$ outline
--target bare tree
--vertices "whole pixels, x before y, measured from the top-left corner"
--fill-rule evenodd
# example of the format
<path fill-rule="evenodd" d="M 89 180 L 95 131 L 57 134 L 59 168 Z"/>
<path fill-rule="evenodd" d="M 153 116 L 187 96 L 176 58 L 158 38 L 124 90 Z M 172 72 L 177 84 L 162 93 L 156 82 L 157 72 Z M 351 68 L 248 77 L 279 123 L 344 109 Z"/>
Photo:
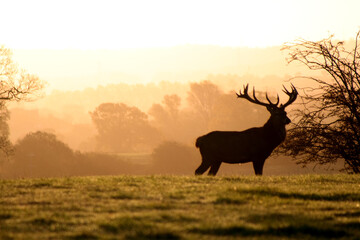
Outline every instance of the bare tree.
<path fill-rule="evenodd" d="M 8 121 L 10 117 L 10 114 L 8 110 L 5 105 L 5 103 L 0 101 L 0 164 L 2 159 L 6 158 L 13 153 L 13 150 L 12 145 L 9 138 L 10 130 L 8 125 Z"/>
<path fill-rule="evenodd" d="M 35 75 L 27 73 L 25 70 L 17 68 L 19 67 L 14 63 L 12 59 L 12 54 L 10 50 L 0 45 L 0 100 L 5 101 L 13 101 L 28 100 L 35 95 L 44 87 L 44 83 Z"/>
<path fill-rule="evenodd" d="M 12 54 L 10 50 L 0 45 L 0 126 L 0 162 L 3 157 L 7 155 L 11 152 L 11 144 L 8 138 L 9 136 L 9 131 L 7 123 L 9 116 L 6 106 L 7 101 L 11 101 L 30 100 L 34 96 L 38 94 L 40 90 L 44 87 L 44 83 L 36 76 L 31 74 L 28 74 L 25 70 L 19 69 L 17 65 L 13 62 L 12 58 Z"/>
<path fill-rule="evenodd" d="M 210 167 L 209 174 L 215 176 L 222 162 L 229 163 L 243 163 L 252 162 L 254 169 L 256 175 L 262 175 L 263 168 L 265 161 L 272 152 L 280 143 L 284 141 L 286 134 L 285 125 L 291 123 L 284 109 L 296 100 L 298 93 L 294 86 L 292 86 L 292 91 L 283 90 L 289 97 L 288 101 L 284 104 L 279 105 L 279 95 L 276 103 L 272 103 L 266 93 L 267 104 L 256 99 L 254 88 L 252 99 L 248 94 L 248 84 L 242 93 L 237 94 L 238 98 L 243 98 L 254 104 L 265 106 L 271 115 L 269 119 L 263 127 L 259 127 L 251 128 L 241 132 L 229 131 L 214 131 L 200 137 L 196 140 L 196 147 L 198 147 L 202 156 L 202 162 L 195 172 L 196 175 L 202 174 Z"/>
<path fill-rule="evenodd" d="M 290 55 L 288 62 L 300 62 L 311 70 L 324 72 L 323 77 L 305 77 L 312 81 L 312 87 L 303 88 L 302 104 L 304 108 L 298 108 L 294 113 L 296 120 L 289 132 L 287 142 L 281 147 L 280 151 L 297 159 L 297 163 L 305 165 L 309 163 L 316 163 L 320 164 L 333 163 L 340 159 L 345 159 L 345 164 L 344 169 L 353 173 L 360 173 L 360 52 L 359 50 L 360 30 L 356 36 L 353 47 L 349 50 L 342 41 L 334 41 L 333 36 L 317 42 L 302 40 L 290 44 L 286 44 L 284 49 L 289 51 Z"/>

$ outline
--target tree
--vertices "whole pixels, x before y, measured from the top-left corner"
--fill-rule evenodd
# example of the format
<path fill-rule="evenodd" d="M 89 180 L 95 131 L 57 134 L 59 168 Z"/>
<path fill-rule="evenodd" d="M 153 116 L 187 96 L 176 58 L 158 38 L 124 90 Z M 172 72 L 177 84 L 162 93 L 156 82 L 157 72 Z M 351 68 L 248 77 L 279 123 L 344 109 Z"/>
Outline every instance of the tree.
<path fill-rule="evenodd" d="M 156 129 L 150 126 L 147 115 L 135 107 L 130 107 L 122 103 L 118 104 L 116 103 L 103 103 L 97 107 L 94 111 L 90 113 L 92 120 L 96 127 L 98 132 L 97 140 L 99 147 L 103 150 L 113 152 L 132 152 L 147 151 L 157 143 L 159 139 L 159 135 Z"/>
<path fill-rule="evenodd" d="M 9 127 L 7 121 L 9 120 L 10 116 L 8 109 L 6 107 L 4 102 L 0 102 L 0 161 L 1 163 L 1 159 L 7 158 L 13 151 L 11 141 L 10 143 L 9 136 L 10 132 Z"/>
<path fill-rule="evenodd" d="M 10 101 L 14 100 L 18 101 L 31 99 L 31 96 L 35 95 L 40 90 L 44 87 L 44 83 L 35 75 L 27 73 L 25 70 L 19 69 L 17 65 L 13 62 L 12 58 L 12 54 L 10 50 L 0 45 L 0 100 Z"/>
<path fill-rule="evenodd" d="M 40 131 L 30 133 L 16 143 L 14 147 L 14 153 L 13 162 L 10 168 L 6 170 L 9 172 L 13 172 L 22 177 L 48 177 L 63 176 L 69 174 L 74 161 L 74 153 L 66 144 L 57 139 L 57 138 L 54 134 Z"/>
<path fill-rule="evenodd" d="M 12 54 L 10 50 L 0 45 L 0 147 L 1 155 L 8 155 L 11 150 L 11 145 L 9 139 L 9 130 L 7 125 L 7 121 L 9 116 L 6 106 L 6 102 L 11 101 L 31 100 L 33 95 L 34 96 L 44 87 L 44 83 L 36 76 L 31 74 L 28 74 L 25 70 L 19 69 L 17 65 L 13 62 L 12 58 Z"/>
<path fill-rule="evenodd" d="M 199 83 L 194 83 L 190 84 L 190 90 L 188 94 L 187 100 L 190 106 L 195 110 L 195 114 L 199 114 L 201 119 L 201 124 L 205 129 L 203 130 L 209 130 L 209 126 L 210 120 L 213 117 L 215 105 L 216 105 L 222 93 L 217 85 L 214 84 L 209 81 L 203 81 Z"/>
<path fill-rule="evenodd" d="M 152 117 L 152 123 L 160 130 L 165 141 L 174 141 L 189 144 L 193 144 L 196 137 L 210 130 L 227 130 L 231 131 L 238 130 L 242 130 L 251 127 L 263 125 L 268 116 L 268 112 L 259 106 L 252 106 L 251 103 L 237 99 L 235 92 L 225 94 L 220 90 L 218 86 L 208 81 L 203 81 L 199 83 L 191 83 L 188 93 L 187 104 L 187 108 L 180 108 L 181 102 L 181 98 L 176 95 L 166 95 L 161 104 L 155 104 L 150 108 L 149 113 Z M 259 92 L 259 97 L 265 99 L 265 92 Z"/>
<path fill-rule="evenodd" d="M 214 106 L 214 110 L 209 125 L 211 130 L 217 130 L 234 131 L 243 130 L 251 127 L 262 126 L 267 119 L 269 115 L 267 111 L 263 107 L 256 105 L 250 103 L 237 98 L 234 92 L 229 93 L 221 95 Z M 265 93 L 258 91 L 257 94 L 259 99 L 265 99 Z"/>
<path fill-rule="evenodd" d="M 317 42 L 301 40 L 294 43 L 285 45 L 284 49 L 290 51 L 290 55 L 289 62 L 299 62 L 307 66 L 310 70 L 321 71 L 325 73 L 326 78 L 316 77 L 308 77 L 313 85 L 303 89 L 302 104 L 303 108 L 294 111 L 296 120 L 292 128 L 289 132 L 287 139 L 281 151 L 297 159 L 297 163 L 306 164 L 312 162 L 321 164 L 330 163 L 334 163 L 340 159 L 344 159 L 345 164 L 344 168 L 349 172 L 356 173 L 360 173 L 360 52 L 359 50 L 360 30 L 356 36 L 353 47 L 349 51 L 345 46 L 344 42 L 334 40 L 332 36 L 328 38 Z"/>
<path fill-rule="evenodd" d="M 182 137 L 180 137 L 182 129 L 180 118 L 180 111 L 181 99 L 178 95 L 175 94 L 171 95 L 165 95 L 162 104 L 153 104 L 149 111 L 149 115 L 151 115 L 153 119 L 153 122 L 156 127 L 161 130 L 164 138 L 168 140 L 177 140 Z"/>
<path fill-rule="evenodd" d="M 85 153 L 75 152 L 67 145 L 58 139 L 56 135 L 47 132 L 37 131 L 28 134 L 14 145 L 14 154 L 10 161 L 5 162 L 0 173 L 0 177 L 56 177 L 80 175 L 94 175 L 98 174 L 102 175 L 111 174 L 124 174 L 135 173 L 139 170 L 139 166 L 128 162 L 124 160 L 119 156 L 100 153 Z"/>

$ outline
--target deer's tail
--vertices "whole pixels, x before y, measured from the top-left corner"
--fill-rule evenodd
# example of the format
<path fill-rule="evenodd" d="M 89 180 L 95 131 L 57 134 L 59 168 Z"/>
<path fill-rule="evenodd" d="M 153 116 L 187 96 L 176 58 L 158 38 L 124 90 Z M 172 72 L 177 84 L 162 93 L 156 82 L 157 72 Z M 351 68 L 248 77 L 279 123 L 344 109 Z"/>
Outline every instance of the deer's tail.
<path fill-rule="evenodd" d="M 198 137 L 196 141 L 195 146 L 198 148 L 200 148 L 201 144 L 202 144 L 203 136 L 202 137 Z"/>

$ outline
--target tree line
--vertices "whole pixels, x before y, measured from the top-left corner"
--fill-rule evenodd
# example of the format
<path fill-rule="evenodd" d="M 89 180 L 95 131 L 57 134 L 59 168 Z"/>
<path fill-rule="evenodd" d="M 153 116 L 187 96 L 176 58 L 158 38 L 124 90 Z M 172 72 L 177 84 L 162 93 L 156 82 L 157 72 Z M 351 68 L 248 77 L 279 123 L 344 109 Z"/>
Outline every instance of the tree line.
<path fill-rule="evenodd" d="M 360 173 L 360 142 L 359 138 L 360 126 L 360 59 L 359 50 L 360 32 L 357 32 L 354 46 L 349 50 L 342 41 L 335 41 L 332 37 L 316 42 L 301 40 L 285 45 L 284 49 L 289 52 L 289 62 L 300 62 L 311 70 L 323 72 L 323 75 L 302 76 L 295 81 L 302 81 L 309 80 L 315 84 L 301 89 L 299 105 L 292 113 L 295 118 L 285 142 L 278 150 L 279 153 L 291 156 L 300 164 L 316 163 L 320 164 L 333 163 L 341 159 L 345 160 L 344 169 L 350 173 Z M 192 145 L 195 137 L 211 130 L 238 130 L 261 125 L 266 121 L 267 117 L 264 110 L 248 103 L 239 101 L 232 93 L 227 93 L 221 90 L 219 86 L 209 81 L 204 81 L 196 83 L 191 83 L 185 97 L 174 94 L 165 95 L 161 101 L 152 105 L 146 113 L 137 107 L 120 102 L 112 102 L 102 103 L 89 113 L 97 132 L 93 140 L 97 151 L 105 153 L 122 153 L 153 152 L 153 156 L 163 156 L 162 152 L 167 152 L 165 148 L 188 146 Z M 70 159 L 77 159 L 73 162 L 90 161 L 91 156 L 84 154 L 78 154 L 59 142 L 55 135 L 48 135 L 42 132 L 32 133 L 16 143 L 14 148 L 8 139 L 8 131 L 7 120 L 9 116 L 6 106 L 6 102 L 23 100 L 36 93 L 43 87 L 43 83 L 35 76 L 18 70 L 11 61 L 10 53 L 2 47 L 0 63 L 2 67 L 0 75 L 2 83 L 0 120 L 2 136 L 0 142 L 3 156 L 10 155 L 13 151 L 27 161 L 34 156 L 35 147 L 21 148 L 30 142 L 36 142 L 39 137 L 43 142 L 40 146 L 52 146 L 59 149 Z M 24 151 L 18 149 L 29 149 Z M 179 143 L 184 145 L 175 145 Z"/>
<path fill-rule="evenodd" d="M 161 103 L 157 103 L 153 104 L 147 113 L 143 112 L 138 108 L 133 106 L 129 106 L 123 103 L 104 103 L 99 105 L 95 110 L 90 113 L 93 122 L 97 130 L 97 134 L 95 138 L 97 149 L 101 151 L 116 153 L 123 152 L 148 152 L 161 142 L 166 141 L 173 141 L 193 145 L 194 139 L 210 129 L 227 130 L 240 130 L 252 126 L 260 126 L 265 120 L 268 114 L 261 107 L 253 106 L 245 101 L 237 100 L 235 93 L 225 93 L 216 85 L 208 81 L 204 81 L 197 83 L 191 83 L 190 88 L 186 100 L 186 107 L 182 108 L 181 98 L 177 94 L 169 95 L 165 95 Z"/>

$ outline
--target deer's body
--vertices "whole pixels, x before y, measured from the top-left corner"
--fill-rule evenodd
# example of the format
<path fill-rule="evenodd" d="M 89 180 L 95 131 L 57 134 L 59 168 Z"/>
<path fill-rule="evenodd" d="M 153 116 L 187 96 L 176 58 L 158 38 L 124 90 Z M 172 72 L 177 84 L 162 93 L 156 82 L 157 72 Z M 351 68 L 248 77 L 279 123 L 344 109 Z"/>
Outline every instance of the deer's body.
<path fill-rule="evenodd" d="M 286 135 L 285 125 L 290 123 L 290 119 L 285 114 L 284 107 L 295 101 L 296 97 L 294 90 L 292 99 L 288 101 L 287 105 L 276 106 L 279 103 L 273 104 L 268 100 L 270 104 L 267 104 L 267 108 L 271 114 L 270 118 L 263 127 L 259 127 L 251 128 L 241 132 L 231 131 L 214 131 L 200 137 L 196 140 L 196 147 L 198 147 L 202 156 L 202 162 L 195 172 L 196 175 L 202 174 L 210 167 L 209 175 L 216 175 L 217 172 L 222 162 L 227 163 L 243 163 L 252 162 L 254 169 L 256 175 L 262 175 L 263 168 L 265 160 L 269 157 L 273 150 L 285 139 Z M 243 94 L 237 95 L 249 100 L 246 87 Z M 250 100 L 256 103 L 265 105 L 257 100 L 254 93 L 254 100 Z"/>

